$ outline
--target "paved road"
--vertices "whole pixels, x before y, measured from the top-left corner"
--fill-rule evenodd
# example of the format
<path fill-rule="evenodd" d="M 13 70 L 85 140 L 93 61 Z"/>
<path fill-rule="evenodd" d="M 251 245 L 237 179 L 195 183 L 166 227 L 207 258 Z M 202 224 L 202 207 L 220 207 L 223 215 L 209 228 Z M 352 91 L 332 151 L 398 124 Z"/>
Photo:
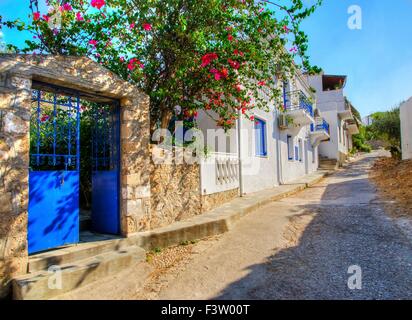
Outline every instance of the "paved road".
<path fill-rule="evenodd" d="M 164 277 L 162 289 L 151 298 L 170 299 L 401 299 L 412 298 L 412 244 L 392 220 L 385 215 L 375 189 L 368 180 L 368 170 L 377 154 L 372 154 L 362 158 L 348 168 L 340 171 L 313 187 L 294 196 L 271 204 L 243 218 L 232 231 L 224 235 L 215 241 L 199 243 L 190 259 L 183 267 Z M 348 285 L 348 270 L 349 266 L 360 266 L 362 273 L 361 290 L 349 290 Z"/>

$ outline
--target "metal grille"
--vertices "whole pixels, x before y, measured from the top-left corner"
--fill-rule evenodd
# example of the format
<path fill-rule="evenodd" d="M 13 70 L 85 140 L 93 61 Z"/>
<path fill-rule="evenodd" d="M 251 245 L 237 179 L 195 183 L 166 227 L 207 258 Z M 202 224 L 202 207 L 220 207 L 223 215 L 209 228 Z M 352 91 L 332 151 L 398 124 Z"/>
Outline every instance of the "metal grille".
<path fill-rule="evenodd" d="M 104 171 L 118 169 L 119 157 L 120 157 L 119 142 L 119 109 L 117 104 L 109 104 L 107 105 L 101 105 L 97 108 L 93 108 L 92 111 L 94 124 L 93 129 L 93 134 L 92 153 L 93 157 L 92 161 L 93 171 Z"/>
<path fill-rule="evenodd" d="M 68 95 L 36 89 L 32 91 L 32 103 L 30 133 L 30 168 L 34 171 L 49 171 L 61 170 L 70 171 L 79 170 L 80 144 L 80 98 L 78 94 Z"/>

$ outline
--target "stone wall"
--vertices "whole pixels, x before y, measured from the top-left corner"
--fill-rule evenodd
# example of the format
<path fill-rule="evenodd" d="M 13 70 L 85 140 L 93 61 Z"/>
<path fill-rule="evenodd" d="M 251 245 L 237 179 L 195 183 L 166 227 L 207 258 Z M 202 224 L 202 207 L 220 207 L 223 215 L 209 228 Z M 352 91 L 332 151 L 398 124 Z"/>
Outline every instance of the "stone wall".
<path fill-rule="evenodd" d="M 238 197 L 239 197 L 239 190 L 238 188 L 236 189 L 230 190 L 223 192 L 207 195 L 203 195 L 201 200 L 202 204 L 202 212 L 207 212 L 212 210 Z"/>
<path fill-rule="evenodd" d="M 28 174 L 29 140 L 28 130 L 30 115 L 29 109 L 25 107 L 31 98 L 30 90 L 31 82 L 30 78 L 20 76 L 1 74 L 0 79 L 0 297 L 6 295 L 10 280 L 15 275 L 27 272 L 27 223 L 28 215 L 27 211 L 28 195 Z"/>
<path fill-rule="evenodd" d="M 152 164 L 150 180 L 151 190 L 151 215 L 146 221 L 144 226 L 146 230 L 154 229 L 169 225 L 175 222 L 185 220 L 191 217 L 202 214 L 214 209 L 239 196 L 239 189 L 230 190 L 225 192 L 202 196 L 200 188 L 200 164 L 177 164 L 173 162 L 170 164 Z M 155 154 L 162 153 L 161 149 L 154 146 Z M 181 150 L 175 148 L 175 152 L 185 152 Z"/>
<path fill-rule="evenodd" d="M 150 180 L 151 188 L 151 217 L 149 223 L 149 228 L 153 229 L 168 225 L 178 221 L 184 220 L 202 213 L 200 191 L 200 176 L 199 165 L 195 164 L 191 165 L 185 164 L 166 164 L 162 165 L 154 165 Z"/>

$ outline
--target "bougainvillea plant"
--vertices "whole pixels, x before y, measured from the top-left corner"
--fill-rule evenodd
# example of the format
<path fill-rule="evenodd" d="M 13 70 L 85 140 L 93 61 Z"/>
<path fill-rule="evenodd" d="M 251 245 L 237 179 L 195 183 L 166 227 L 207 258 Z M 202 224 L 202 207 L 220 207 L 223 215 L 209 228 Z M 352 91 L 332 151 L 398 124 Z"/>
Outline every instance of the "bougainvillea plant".
<path fill-rule="evenodd" d="M 310 72 L 311 68 L 306 54 L 308 38 L 300 29 L 301 22 L 313 12 L 322 0 L 316 0 L 314 5 L 305 8 L 301 0 L 274 1 L 252 0 L 58 0 L 47 0 L 48 11 L 40 12 L 37 0 L 30 0 L 31 23 L 25 25 L 21 20 L 3 21 L 1 25 L 33 33 L 33 39 L 27 40 L 23 52 L 39 54 L 87 55 L 118 75 L 136 85 L 151 97 L 151 129 L 166 128 L 178 108 L 181 117 L 191 119 L 197 115 L 198 110 L 205 110 L 215 120 L 218 125 L 227 129 L 234 125 L 240 113 L 253 120 L 253 108 L 269 109 L 268 101 L 279 101 L 281 93 L 277 82 L 287 78 L 294 68 L 298 67 Z"/>

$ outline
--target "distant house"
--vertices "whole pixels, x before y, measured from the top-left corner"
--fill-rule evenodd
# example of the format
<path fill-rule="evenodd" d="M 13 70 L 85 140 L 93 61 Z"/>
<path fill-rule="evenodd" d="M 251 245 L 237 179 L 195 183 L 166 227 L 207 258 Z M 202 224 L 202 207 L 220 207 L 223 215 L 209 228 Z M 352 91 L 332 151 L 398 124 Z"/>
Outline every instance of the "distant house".
<path fill-rule="evenodd" d="M 374 120 L 372 116 L 373 115 L 368 115 L 370 116 L 365 117 L 362 119 L 362 123 L 366 126 L 368 126 L 372 125 L 372 124 Z"/>
<path fill-rule="evenodd" d="M 412 96 L 408 101 L 404 102 L 400 107 L 401 129 L 402 151 L 402 156 L 404 160 L 408 159 L 412 159 Z"/>
<path fill-rule="evenodd" d="M 344 88 L 346 84 L 347 77 L 343 75 L 326 75 L 322 73 L 317 75 L 308 76 L 309 83 L 316 91 L 317 107 L 324 117 L 330 126 L 330 141 L 323 143 L 319 146 L 320 157 L 337 161 L 341 166 L 347 159 L 350 151 L 353 147 L 352 139 L 352 135 L 359 133 L 359 120 L 354 116 L 353 107 L 344 95 Z"/>

